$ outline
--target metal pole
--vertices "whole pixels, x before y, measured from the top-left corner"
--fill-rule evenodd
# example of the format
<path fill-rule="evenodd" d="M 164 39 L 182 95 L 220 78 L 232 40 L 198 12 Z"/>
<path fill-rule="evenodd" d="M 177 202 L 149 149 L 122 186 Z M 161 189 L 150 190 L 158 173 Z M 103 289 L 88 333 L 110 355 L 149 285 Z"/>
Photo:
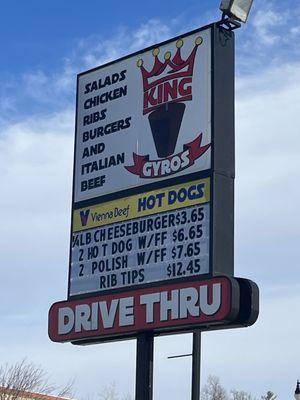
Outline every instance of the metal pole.
<path fill-rule="evenodd" d="M 144 333 L 137 336 L 137 340 L 136 361 L 136 391 L 135 400 L 153 400 L 153 353 L 154 337 L 152 333 Z"/>
<path fill-rule="evenodd" d="M 200 384 L 201 362 L 201 332 L 199 331 L 193 333 L 193 343 L 192 364 L 192 400 L 200 400 Z"/>

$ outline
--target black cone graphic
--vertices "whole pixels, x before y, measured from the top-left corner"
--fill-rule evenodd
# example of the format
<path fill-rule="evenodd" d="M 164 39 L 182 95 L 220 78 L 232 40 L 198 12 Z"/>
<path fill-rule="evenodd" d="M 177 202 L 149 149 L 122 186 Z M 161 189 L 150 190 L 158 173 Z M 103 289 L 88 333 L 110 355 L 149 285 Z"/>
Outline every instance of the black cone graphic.
<path fill-rule="evenodd" d="M 185 109 L 185 104 L 181 103 L 166 103 L 158 108 L 149 115 L 149 120 L 152 133 L 158 157 L 162 158 L 166 158 L 174 153 L 180 129 Z"/>

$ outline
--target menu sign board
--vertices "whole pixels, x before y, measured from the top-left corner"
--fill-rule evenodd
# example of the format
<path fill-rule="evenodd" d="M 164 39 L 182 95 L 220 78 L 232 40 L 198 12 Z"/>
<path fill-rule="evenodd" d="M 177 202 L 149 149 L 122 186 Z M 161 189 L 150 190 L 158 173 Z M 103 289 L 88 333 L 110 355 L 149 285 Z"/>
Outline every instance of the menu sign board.
<path fill-rule="evenodd" d="M 159 333 L 200 326 L 204 329 L 250 324 L 256 314 L 257 291 L 254 285 L 234 278 L 233 254 L 234 196 L 234 34 L 213 24 L 78 75 L 72 215 L 69 274 L 68 300 L 53 306 L 50 312 L 50 337 L 56 341 L 97 339 L 135 336 L 141 330 L 149 329 Z M 215 301 L 217 313 L 201 318 L 198 297 L 199 294 L 204 308 Z M 174 317 L 168 312 L 161 321 L 159 308 L 174 310 Z M 154 312 L 151 324 L 147 319 L 148 311 Z M 149 295 L 150 303 L 144 307 L 144 299 Z M 186 293 L 192 293 L 185 299 Z"/>

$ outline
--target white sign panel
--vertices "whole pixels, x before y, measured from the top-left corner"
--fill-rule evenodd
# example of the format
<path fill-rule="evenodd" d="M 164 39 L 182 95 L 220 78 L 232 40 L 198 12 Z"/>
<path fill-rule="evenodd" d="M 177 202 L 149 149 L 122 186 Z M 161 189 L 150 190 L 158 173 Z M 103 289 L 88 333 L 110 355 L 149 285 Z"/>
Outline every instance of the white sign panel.
<path fill-rule="evenodd" d="M 211 169 L 211 31 L 208 29 L 161 46 L 79 75 L 78 79 L 74 195 L 74 203 L 170 178 Z"/>
<path fill-rule="evenodd" d="M 210 274 L 210 178 L 198 180 L 132 196 L 75 210 L 73 214 L 73 230 L 71 248 L 71 260 L 69 286 L 69 296 L 75 296 L 90 293 L 131 287 L 169 280 L 176 280 L 196 276 Z"/>
<path fill-rule="evenodd" d="M 122 223 L 86 231 L 73 235 L 72 254 L 72 269 L 70 295 L 78 295 L 83 293 L 96 292 L 145 284 L 171 279 L 175 279 L 198 275 L 209 274 L 209 204 L 202 206 L 198 206 L 185 209 L 179 212 L 170 212 Z M 183 224 L 179 223 L 184 220 L 183 213 L 190 222 Z M 157 230 L 152 228 L 157 225 Z"/>

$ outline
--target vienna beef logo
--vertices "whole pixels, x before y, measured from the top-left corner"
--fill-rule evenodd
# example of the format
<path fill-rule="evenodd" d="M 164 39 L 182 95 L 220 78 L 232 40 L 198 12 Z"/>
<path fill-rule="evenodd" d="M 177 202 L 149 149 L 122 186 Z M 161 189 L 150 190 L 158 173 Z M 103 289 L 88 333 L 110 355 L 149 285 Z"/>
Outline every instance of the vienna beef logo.
<path fill-rule="evenodd" d="M 88 209 L 84 211 L 82 209 L 80 212 L 80 217 L 82 226 L 86 226 L 88 222 L 88 220 L 90 213 L 90 209 Z"/>
<path fill-rule="evenodd" d="M 164 63 L 159 58 L 159 54 L 160 50 L 157 48 L 153 50 L 154 64 L 151 71 L 146 70 L 142 59 L 138 60 L 137 65 L 140 69 L 143 81 L 143 114 L 148 116 L 150 126 L 157 154 L 159 158 L 155 160 L 150 160 L 150 155 L 139 155 L 133 152 L 133 157 L 134 165 L 124 167 L 130 172 L 143 178 L 153 178 L 171 175 L 189 167 L 209 149 L 210 145 L 201 146 L 202 134 L 198 135 L 193 142 L 184 145 L 183 150 L 179 153 L 174 155 L 175 150 L 186 106 L 185 102 L 192 100 L 192 86 L 195 58 L 198 47 L 202 44 L 203 40 L 201 37 L 197 37 L 192 51 L 186 60 L 182 60 L 181 49 L 184 43 L 182 39 L 179 39 L 176 44 L 177 50 L 173 58 L 170 51 L 167 51 L 164 56 Z"/>

